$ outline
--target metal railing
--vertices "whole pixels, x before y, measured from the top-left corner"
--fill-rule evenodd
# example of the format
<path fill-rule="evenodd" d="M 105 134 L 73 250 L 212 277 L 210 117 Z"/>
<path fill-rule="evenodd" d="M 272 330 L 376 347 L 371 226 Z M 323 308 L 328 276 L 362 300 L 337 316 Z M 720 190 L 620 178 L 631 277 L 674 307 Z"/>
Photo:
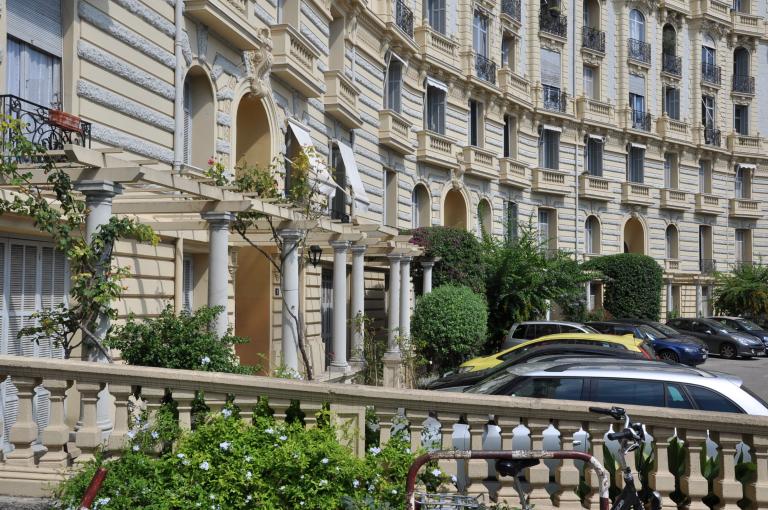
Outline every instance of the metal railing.
<path fill-rule="evenodd" d="M 632 124 L 632 128 L 641 130 L 646 131 L 650 131 L 651 127 L 651 113 L 640 110 L 631 110 Z"/>
<path fill-rule="evenodd" d="M 720 85 L 721 83 L 721 68 L 713 64 L 702 62 L 702 68 L 701 73 L 703 81 L 711 84 Z"/>
<path fill-rule="evenodd" d="M 732 89 L 734 92 L 738 92 L 750 94 L 755 94 L 755 80 L 753 76 L 745 75 L 733 75 L 732 82 Z"/>
<path fill-rule="evenodd" d="M 502 0 L 501 10 L 502 14 L 505 14 L 509 16 L 513 19 L 519 21 L 521 20 L 521 0 Z"/>
<path fill-rule="evenodd" d="M 649 43 L 635 39 L 628 39 L 628 50 L 629 58 L 644 63 L 650 63 L 651 57 L 651 47 Z"/>
<path fill-rule="evenodd" d="M 71 114 L 34 103 L 14 95 L 0 95 L 0 115 L 19 120 L 22 124 L 22 132 L 28 140 L 49 150 L 62 149 L 65 144 L 69 144 L 90 147 L 91 143 L 91 123 L 83 121 L 78 117 Z M 3 154 L 9 150 L 11 141 L 7 131 L 2 135 L 1 148 Z"/>
<path fill-rule="evenodd" d="M 497 67 L 495 62 L 480 54 L 475 54 L 475 72 L 478 78 L 490 83 L 495 84 L 496 82 L 496 71 Z"/>
<path fill-rule="evenodd" d="M 721 146 L 721 130 L 710 127 L 705 127 L 704 132 L 704 140 L 706 145 Z"/>
<path fill-rule="evenodd" d="M 549 10 L 541 10 L 539 18 L 540 30 L 563 38 L 567 37 L 567 17 Z"/>
<path fill-rule="evenodd" d="M 717 268 L 716 260 L 712 259 L 699 259 L 699 271 L 703 274 L 711 274 L 715 272 Z"/>
<path fill-rule="evenodd" d="M 669 74 L 677 76 L 682 76 L 682 61 L 680 56 L 672 55 L 674 54 L 662 53 L 662 71 Z"/>
<path fill-rule="evenodd" d="M 585 48 L 604 53 L 605 51 L 605 32 L 596 29 L 591 27 L 583 27 L 582 40 L 582 46 Z"/>
<path fill-rule="evenodd" d="M 545 109 L 558 112 L 565 112 L 567 105 L 567 94 L 559 88 L 547 85 L 543 85 L 543 105 Z"/>
<path fill-rule="evenodd" d="M 395 22 L 398 27 L 410 37 L 413 38 L 414 18 L 412 10 L 407 6 L 403 0 L 396 0 L 395 9 Z"/>

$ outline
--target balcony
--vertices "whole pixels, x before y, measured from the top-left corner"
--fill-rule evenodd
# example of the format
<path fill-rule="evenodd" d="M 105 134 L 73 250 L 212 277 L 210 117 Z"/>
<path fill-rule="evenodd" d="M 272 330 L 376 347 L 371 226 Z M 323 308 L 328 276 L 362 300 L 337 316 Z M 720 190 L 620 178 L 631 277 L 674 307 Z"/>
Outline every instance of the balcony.
<path fill-rule="evenodd" d="M 260 38 L 257 28 L 261 23 L 256 16 L 255 11 L 256 0 L 186 0 L 184 8 L 185 15 L 205 25 L 228 43 L 240 50 L 253 50 L 261 48 L 263 43 Z"/>
<path fill-rule="evenodd" d="M 539 25 L 540 31 L 563 39 L 567 38 L 567 17 L 562 15 L 555 11 L 551 10 L 541 10 L 539 17 Z"/>
<path fill-rule="evenodd" d="M 671 138 L 679 140 L 687 140 L 690 134 L 689 130 L 689 126 L 686 122 L 671 118 L 665 115 L 658 118 L 656 123 L 658 135 L 667 138 Z"/>
<path fill-rule="evenodd" d="M 719 197 L 710 194 L 698 193 L 695 196 L 695 212 L 701 214 L 714 215 L 718 215 L 722 214 Z"/>
<path fill-rule="evenodd" d="M 710 259 L 701 258 L 699 261 L 699 271 L 703 274 L 710 275 L 717 271 L 717 265 L 716 260 Z"/>
<path fill-rule="evenodd" d="M 673 76 L 680 77 L 682 76 L 682 60 L 680 56 L 664 53 L 662 55 L 662 72 Z"/>
<path fill-rule="evenodd" d="M 411 127 L 411 123 L 396 112 L 391 110 L 381 110 L 379 113 L 379 142 L 401 154 L 405 155 L 413 153 L 413 148 L 410 136 Z"/>
<path fill-rule="evenodd" d="M 691 3 L 691 8 L 693 16 L 699 16 L 713 18 L 717 21 L 728 23 L 732 22 L 731 14 L 732 6 L 732 2 L 724 2 L 720 0 L 693 0 Z"/>
<path fill-rule="evenodd" d="M 610 181 L 602 177 L 592 175 L 584 173 L 579 176 L 579 197 L 583 199 L 587 199 L 607 202 L 612 200 L 610 185 Z"/>
<path fill-rule="evenodd" d="M 729 200 L 729 216 L 734 218 L 757 219 L 763 218 L 759 206 L 759 202 L 755 200 L 739 198 L 733 198 Z"/>
<path fill-rule="evenodd" d="M 721 132 L 719 129 L 708 127 L 703 128 L 703 140 L 705 145 L 709 145 L 717 147 L 721 147 Z"/>
<path fill-rule="evenodd" d="M 703 83 L 715 86 L 721 86 L 721 69 L 720 67 L 710 63 L 702 63 L 701 72 L 701 78 Z"/>
<path fill-rule="evenodd" d="M 452 169 L 459 167 L 454 142 L 449 138 L 444 135 L 428 130 L 417 131 L 417 148 L 416 153 L 417 161 L 445 168 Z"/>
<path fill-rule="evenodd" d="M 628 58 L 633 61 L 648 65 L 650 65 L 651 57 L 651 47 L 649 43 L 635 39 L 628 39 Z"/>
<path fill-rule="evenodd" d="M 510 19 L 519 23 L 521 20 L 521 0 L 502 0 L 501 9 L 501 14 L 509 17 Z"/>
<path fill-rule="evenodd" d="M 324 73 L 326 92 L 324 96 L 324 100 L 325 112 L 335 118 L 343 125 L 347 128 L 352 129 L 358 128 L 362 126 L 362 120 L 359 113 L 358 100 L 360 90 L 355 86 L 351 80 L 344 75 L 343 71 L 332 70 Z"/>
<path fill-rule="evenodd" d="M 611 123 L 613 119 L 613 108 L 611 104 L 584 97 L 581 97 L 576 100 L 576 114 L 579 120 L 601 124 L 606 123 Z"/>
<path fill-rule="evenodd" d="M 763 154 L 762 147 L 762 137 L 742 135 L 737 133 L 732 133 L 727 138 L 727 145 L 729 150 L 735 153 L 739 154 L 759 156 Z"/>
<path fill-rule="evenodd" d="M 496 159 L 493 152 L 476 146 L 465 146 L 461 153 L 461 158 L 465 168 L 465 174 L 487 180 L 492 180 L 498 178 L 498 171 L 495 164 Z"/>
<path fill-rule="evenodd" d="M 397 27 L 410 38 L 413 38 L 414 32 L 414 17 L 413 12 L 406 4 L 403 0 L 395 0 L 395 17 L 394 22 Z"/>
<path fill-rule="evenodd" d="M 458 56 L 457 44 L 454 40 L 436 31 L 426 24 L 415 29 L 414 33 L 416 42 L 421 52 L 422 58 L 435 64 L 442 66 L 447 66 L 458 70 L 460 67 Z"/>
<path fill-rule="evenodd" d="M 529 179 L 527 167 L 525 164 L 508 157 L 499 159 L 500 173 L 499 178 L 500 184 L 521 189 L 529 188 L 531 183 Z"/>
<path fill-rule="evenodd" d="M 755 80 L 753 76 L 743 75 L 734 75 L 732 79 L 732 92 L 745 95 L 755 95 Z"/>
<path fill-rule="evenodd" d="M 748 36 L 759 37 L 763 35 L 762 17 L 755 15 L 734 10 L 732 10 L 731 15 L 733 26 L 733 31 L 738 34 L 743 34 Z"/>
<path fill-rule="evenodd" d="M 273 47 L 273 56 L 272 73 L 284 81 L 306 97 L 320 97 L 324 92 L 324 78 L 317 69 L 317 60 L 320 54 L 309 41 L 292 26 L 287 24 L 271 26 L 271 32 Z"/>
<path fill-rule="evenodd" d="M 532 191 L 545 194 L 565 196 L 563 195 L 569 195 L 572 191 L 572 185 L 568 184 L 568 174 L 557 170 L 547 169 L 538 167 L 533 169 L 532 174 Z"/>
<path fill-rule="evenodd" d="M 474 71 L 475 76 L 481 80 L 492 84 L 496 84 L 496 63 L 484 56 L 479 54 L 475 54 Z"/>
<path fill-rule="evenodd" d="M 662 189 L 660 192 L 660 203 L 659 208 L 669 210 L 686 211 L 690 209 L 690 205 L 688 201 L 688 195 L 683 191 L 668 189 Z"/>
<path fill-rule="evenodd" d="M 531 104 L 530 88 L 530 84 L 528 80 L 518 75 L 508 67 L 502 67 L 497 71 L 498 85 L 504 95 L 510 96 L 514 99 L 525 104 Z"/>
<path fill-rule="evenodd" d="M 559 89 L 559 88 L 547 85 L 542 85 L 542 105 L 544 109 L 551 111 L 563 113 L 567 111 L 567 94 Z"/>
<path fill-rule="evenodd" d="M 649 132 L 651 128 L 652 117 L 650 113 L 644 111 L 638 110 L 629 110 L 631 123 L 631 128 L 634 129 Z"/>
<path fill-rule="evenodd" d="M 591 27 L 583 27 L 582 34 L 582 48 L 603 54 L 605 51 L 605 32 L 596 29 Z"/>
<path fill-rule="evenodd" d="M 668 272 L 675 272 L 680 270 L 680 261 L 677 259 L 665 259 L 664 262 L 664 269 Z"/>
<path fill-rule="evenodd" d="M 23 124 L 22 131 L 28 140 L 43 147 L 48 150 L 61 150 L 66 145 L 77 145 L 90 148 L 91 144 L 91 123 L 83 121 L 77 116 L 30 102 L 13 95 L 0 95 L 0 115 L 20 120 Z M 2 153 L 6 153 L 11 149 L 7 130 L 3 130 L 3 140 L 0 141 Z"/>
<path fill-rule="evenodd" d="M 651 193 L 651 187 L 640 183 L 628 182 L 624 182 L 622 185 L 622 191 L 621 202 L 625 204 L 644 206 L 650 206 L 655 204 L 656 202 Z"/>

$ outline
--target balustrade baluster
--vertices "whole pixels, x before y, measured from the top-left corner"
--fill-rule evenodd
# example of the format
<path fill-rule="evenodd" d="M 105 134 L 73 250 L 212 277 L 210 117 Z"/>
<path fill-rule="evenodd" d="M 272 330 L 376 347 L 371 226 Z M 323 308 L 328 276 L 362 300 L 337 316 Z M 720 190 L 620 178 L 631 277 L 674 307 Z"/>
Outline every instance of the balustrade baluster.
<path fill-rule="evenodd" d="M 528 469 L 527 479 L 531 486 L 531 491 L 529 499 L 530 503 L 538 508 L 546 508 L 552 505 L 550 496 L 546 489 L 550 479 L 550 471 L 548 466 L 543 461 L 539 464 Z M 550 425 L 549 421 L 537 419 L 528 419 L 526 425 L 530 432 L 531 441 L 533 450 L 544 450 L 544 432 Z"/>
<path fill-rule="evenodd" d="M 492 416 L 490 421 L 486 424 L 483 436 L 483 450 L 502 450 L 502 444 L 501 428 L 496 421 L 496 417 Z M 490 459 L 486 461 L 487 465 L 487 476 L 484 483 L 492 500 L 497 500 L 501 485 L 498 476 L 495 465 L 496 460 Z"/>
<path fill-rule="evenodd" d="M 97 405 L 99 397 L 99 392 L 105 387 L 105 383 L 95 383 L 77 382 L 76 387 L 80 395 L 81 405 L 81 425 L 75 436 L 75 443 L 80 452 L 75 461 L 76 464 L 83 464 L 93 459 L 95 450 L 102 444 L 102 432 L 97 422 Z"/>
<path fill-rule="evenodd" d="M 768 508 L 768 436 L 762 436 L 754 435 L 751 440 L 752 449 L 750 451 L 752 456 L 752 460 L 756 465 L 756 477 L 754 482 L 746 485 L 746 495 L 753 503 L 753 508 Z"/>
<path fill-rule="evenodd" d="M 13 376 L 11 381 L 17 389 L 18 401 L 18 412 L 16 420 L 9 433 L 9 441 L 15 450 L 5 455 L 5 461 L 7 466 L 34 466 L 35 462 L 33 449 L 31 444 L 38 436 L 38 427 L 33 415 L 33 399 L 35 395 L 34 388 L 40 384 L 41 378 Z"/>
<path fill-rule="evenodd" d="M 405 417 L 406 416 L 409 423 L 411 450 L 415 452 L 422 448 L 422 433 L 424 429 L 424 422 L 428 416 L 427 411 L 407 409 Z"/>
<path fill-rule="evenodd" d="M 743 485 L 735 479 L 735 467 L 736 445 L 743 440 L 740 434 L 722 432 L 718 434 L 717 441 L 720 447 L 720 473 L 714 485 L 714 492 L 720 499 L 720 504 L 719 508 L 722 510 L 739 510 L 737 503 L 743 496 Z"/>
<path fill-rule="evenodd" d="M 270 408 L 274 411 L 273 418 L 278 422 L 285 422 L 286 416 L 287 411 L 291 404 L 291 401 L 287 399 L 269 398 L 268 402 Z"/>
<path fill-rule="evenodd" d="M 109 384 L 109 393 L 114 397 L 114 404 L 115 408 L 114 415 L 114 423 L 113 428 L 107 440 L 107 450 L 114 452 L 120 451 L 125 447 L 126 441 L 126 435 L 131 424 L 129 422 L 129 399 L 133 392 L 131 385 Z"/>
<path fill-rule="evenodd" d="M 154 388 L 142 387 L 141 396 L 147 416 L 147 423 L 151 426 L 156 422 L 156 415 L 162 404 L 162 401 L 165 396 L 165 390 L 161 388 Z"/>
<path fill-rule="evenodd" d="M 521 422 L 520 418 L 497 417 L 497 423 L 500 428 L 501 446 L 501 450 L 508 450 L 525 449 L 519 446 L 519 443 L 522 438 L 518 437 L 516 442 L 516 433 L 519 437 L 519 432 L 524 429 L 520 428 Z M 505 478 L 499 477 L 500 486 L 498 493 L 498 500 L 501 502 L 505 501 L 514 506 L 518 504 L 517 493 L 514 486 L 514 481 L 510 478 Z"/>
<path fill-rule="evenodd" d="M 570 510 L 577 510 L 581 508 L 581 501 L 575 492 L 579 484 L 580 473 L 573 460 L 563 460 L 556 471 L 556 481 L 560 486 L 559 491 L 555 498 L 558 508 Z M 580 423 L 572 421 L 559 421 L 557 427 L 560 432 L 561 449 L 569 451 L 574 450 L 573 441 L 574 434 L 581 429 Z"/>
<path fill-rule="evenodd" d="M 468 460 L 468 467 L 469 486 L 467 488 L 467 492 L 472 495 L 481 494 L 485 493 L 486 489 L 483 483 L 487 475 L 487 463 L 483 460 Z M 485 433 L 485 427 L 489 420 L 488 415 L 467 415 L 467 421 L 469 425 L 470 443 L 470 449 L 475 450 L 483 450 L 483 440 Z"/>
<path fill-rule="evenodd" d="M 323 408 L 323 404 L 320 402 L 312 402 L 302 401 L 299 406 L 304 414 L 304 423 L 307 428 L 313 428 L 317 426 L 318 422 L 317 416 L 321 412 Z"/>
<path fill-rule="evenodd" d="M 65 406 L 64 401 L 67 390 L 73 385 L 72 381 L 56 379 L 45 379 L 42 384 L 49 392 L 50 417 L 48 426 L 42 432 L 42 442 L 47 450 L 40 459 L 39 464 L 41 468 L 59 469 L 67 467 L 69 457 L 65 447 L 69 439 L 69 433 L 70 429 L 65 422 Z"/>
<path fill-rule="evenodd" d="M 669 459 L 669 442 L 674 434 L 674 429 L 662 427 L 653 427 L 652 432 L 655 437 L 655 458 L 654 469 L 649 478 L 651 486 L 656 491 L 661 494 L 662 500 L 662 509 L 676 509 L 677 505 L 672 500 L 670 496 L 675 490 L 675 477 L 670 470 Z"/>
<path fill-rule="evenodd" d="M 240 418 L 244 423 L 249 424 L 253 423 L 254 410 L 258 403 L 258 397 L 252 396 L 241 396 L 239 395 L 235 397 L 234 403 L 239 409 L 239 414 Z"/>
<path fill-rule="evenodd" d="M 453 423 L 453 430 L 451 434 L 451 444 L 454 449 L 461 450 L 467 450 L 471 448 L 471 437 L 469 429 L 469 425 L 466 421 L 466 416 L 462 416 L 458 421 Z M 469 486 L 469 468 L 468 461 L 464 460 L 456 460 L 456 466 L 457 486 L 461 492 L 466 492 Z"/>
<path fill-rule="evenodd" d="M 205 404 L 208 406 L 210 415 L 214 415 L 219 414 L 226 404 L 227 402 L 227 394 L 218 392 L 210 392 L 206 391 L 204 395 Z"/>
<path fill-rule="evenodd" d="M 439 429 L 441 449 L 448 450 L 455 448 L 453 440 L 454 427 L 458 422 L 459 418 L 456 414 L 443 413 L 434 417 L 440 422 L 440 429 Z M 438 465 L 442 471 L 450 475 L 456 476 L 458 482 L 458 467 L 456 461 L 448 460 L 441 460 Z"/>
<path fill-rule="evenodd" d="M 390 439 L 392 435 L 392 429 L 394 426 L 394 418 L 397 414 L 397 410 L 393 408 L 384 408 L 377 405 L 375 409 L 375 413 L 378 419 L 379 431 L 379 444 L 383 447 Z"/>
<path fill-rule="evenodd" d="M 177 405 L 178 417 L 178 424 L 182 430 L 191 430 L 192 424 L 192 403 L 196 396 L 196 392 L 192 390 L 173 390 L 172 396 Z"/>
<path fill-rule="evenodd" d="M 687 461 L 688 467 L 688 474 L 682 479 L 682 490 L 690 497 L 691 501 L 688 510 L 708 510 L 708 506 L 704 504 L 702 500 L 708 493 L 708 483 L 702 473 L 700 460 L 702 449 L 706 448 L 705 443 L 707 436 L 704 431 L 694 430 L 696 431 L 686 431 L 685 440 L 687 445 L 688 457 Z"/>
<path fill-rule="evenodd" d="M 605 428 L 603 424 L 595 422 L 588 422 L 585 429 L 588 434 L 589 447 L 586 451 L 594 457 L 605 467 L 605 456 L 603 452 Z M 588 466 L 585 466 L 585 479 L 590 488 L 589 492 L 586 498 L 587 508 L 599 508 L 599 480 L 595 471 Z M 610 477 L 615 474 L 609 472 Z"/>

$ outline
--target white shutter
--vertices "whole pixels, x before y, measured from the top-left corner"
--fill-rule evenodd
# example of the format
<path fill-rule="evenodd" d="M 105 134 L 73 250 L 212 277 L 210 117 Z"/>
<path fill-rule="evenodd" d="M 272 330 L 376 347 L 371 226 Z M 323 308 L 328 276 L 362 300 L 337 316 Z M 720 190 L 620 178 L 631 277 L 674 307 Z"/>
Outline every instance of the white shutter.
<path fill-rule="evenodd" d="M 10 377 L 0 384 L 0 394 L 3 398 L 3 429 L 2 448 L 4 452 L 10 452 L 13 448 L 9 440 L 9 434 L 12 427 L 16 422 L 18 415 L 18 390 L 12 383 Z"/>
<path fill-rule="evenodd" d="M 559 88 L 561 87 L 561 57 L 560 53 L 543 48 L 541 50 L 541 83 L 547 85 Z"/>
<path fill-rule="evenodd" d="M 185 81 L 183 91 L 183 138 L 182 142 L 183 146 L 183 161 L 186 165 L 191 163 L 191 149 L 192 129 L 191 106 L 191 96 L 190 98 L 191 88 L 188 82 Z"/>
<path fill-rule="evenodd" d="M 62 56 L 63 48 L 61 6 L 61 0 L 7 0 L 7 30 L 8 34 L 58 57 Z"/>
<path fill-rule="evenodd" d="M 42 446 L 42 434 L 44 430 L 50 423 L 50 392 L 42 386 L 35 387 L 35 395 L 33 399 L 33 415 L 38 428 L 38 437 L 35 442 Z"/>
<path fill-rule="evenodd" d="M 184 257 L 183 262 L 183 280 L 182 284 L 183 290 L 183 311 L 191 313 L 193 305 L 194 277 L 194 266 L 192 257 Z"/>
<path fill-rule="evenodd" d="M 645 96 L 645 78 L 642 76 L 634 74 L 629 74 L 629 90 L 630 94 L 634 94 L 640 96 Z"/>

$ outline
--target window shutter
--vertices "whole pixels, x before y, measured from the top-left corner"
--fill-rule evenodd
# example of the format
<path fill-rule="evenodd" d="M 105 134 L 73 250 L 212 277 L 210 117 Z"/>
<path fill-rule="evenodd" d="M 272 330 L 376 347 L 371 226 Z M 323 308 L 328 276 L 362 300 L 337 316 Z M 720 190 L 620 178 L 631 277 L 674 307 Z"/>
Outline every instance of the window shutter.
<path fill-rule="evenodd" d="M 61 0 L 7 0 L 7 30 L 8 34 L 45 51 L 57 57 L 61 57 L 63 52 L 62 22 L 61 15 Z"/>
<path fill-rule="evenodd" d="M 185 81 L 183 93 L 183 130 L 183 162 L 190 165 L 191 159 L 192 120 L 191 115 L 191 90 L 188 82 Z"/>
<path fill-rule="evenodd" d="M 182 283 L 183 291 L 183 311 L 191 313 L 193 305 L 194 277 L 194 269 L 192 257 L 184 257 L 183 262 L 183 285 Z"/>
<path fill-rule="evenodd" d="M 559 88 L 561 87 L 561 62 L 560 53 L 543 48 L 541 50 L 541 83 L 547 85 Z"/>
<path fill-rule="evenodd" d="M 3 425 L 2 434 L 3 432 L 2 448 L 4 452 L 11 452 L 13 448 L 9 440 L 10 430 L 17 420 L 18 414 L 18 390 L 12 383 L 10 377 L 0 384 L 0 394 L 3 398 Z"/>
<path fill-rule="evenodd" d="M 633 74 L 629 74 L 629 90 L 630 94 L 634 94 L 640 96 L 645 96 L 645 78 L 642 76 Z"/>
<path fill-rule="evenodd" d="M 42 434 L 44 430 L 50 423 L 50 392 L 42 386 L 38 386 L 35 390 L 35 395 L 33 399 L 33 415 L 38 427 L 38 437 L 35 443 L 42 444 Z"/>

